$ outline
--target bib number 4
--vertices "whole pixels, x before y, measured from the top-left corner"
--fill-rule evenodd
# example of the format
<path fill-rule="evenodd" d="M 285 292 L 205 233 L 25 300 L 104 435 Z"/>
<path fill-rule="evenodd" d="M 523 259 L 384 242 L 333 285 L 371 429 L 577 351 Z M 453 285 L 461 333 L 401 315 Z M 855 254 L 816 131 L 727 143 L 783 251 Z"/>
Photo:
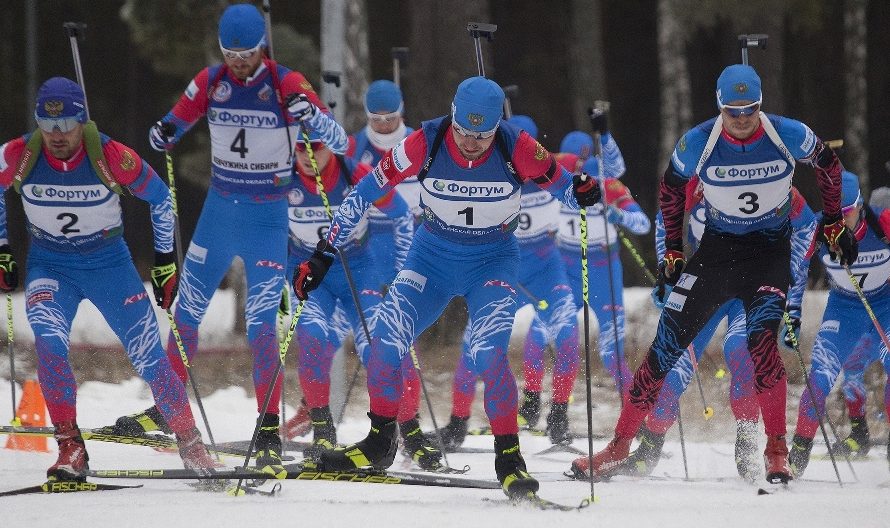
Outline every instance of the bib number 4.
<path fill-rule="evenodd" d="M 249 150 L 246 146 L 246 131 L 243 127 L 236 135 L 230 147 L 230 151 L 234 152 L 239 154 L 241 159 L 245 159 Z"/>

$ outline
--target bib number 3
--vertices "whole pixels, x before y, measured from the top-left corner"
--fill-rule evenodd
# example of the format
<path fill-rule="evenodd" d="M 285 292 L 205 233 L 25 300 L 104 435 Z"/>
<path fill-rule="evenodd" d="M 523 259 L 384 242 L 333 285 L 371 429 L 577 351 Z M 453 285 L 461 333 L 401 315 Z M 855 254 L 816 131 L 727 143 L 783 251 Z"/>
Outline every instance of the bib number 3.
<path fill-rule="evenodd" d="M 743 201 L 745 205 L 744 207 L 739 207 L 739 209 L 742 213 L 749 214 L 753 214 L 760 209 L 760 205 L 757 201 L 759 197 L 756 193 L 750 192 L 742 192 L 738 197 L 738 199 Z"/>

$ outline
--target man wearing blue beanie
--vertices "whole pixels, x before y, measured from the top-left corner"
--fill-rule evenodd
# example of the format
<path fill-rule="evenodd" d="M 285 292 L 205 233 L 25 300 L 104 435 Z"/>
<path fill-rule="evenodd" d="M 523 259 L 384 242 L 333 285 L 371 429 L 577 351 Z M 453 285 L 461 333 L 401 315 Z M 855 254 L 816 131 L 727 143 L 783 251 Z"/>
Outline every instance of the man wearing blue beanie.
<path fill-rule="evenodd" d="M 89 457 L 77 423 L 76 382 L 68 360 L 70 329 L 82 300 L 90 300 L 120 339 L 135 370 L 148 384 L 168 432 L 175 433 L 184 465 L 193 469 L 215 467 L 196 428 L 183 382 L 176 376 L 161 344 L 157 319 L 123 237 L 123 225 L 119 195 L 126 191 L 149 203 L 154 235 L 155 264 L 151 271 L 155 299 L 160 307 L 169 309 L 177 292 L 178 276 L 174 247 L 174 216 L 169 190 L 150 165 L 133 150 L 99 132 L 94 122 L 88 120 L 84 93 L 80 86 L 67 78 L 55 77 L 46 81 L 38 90 L 34 116 L 39 129 L 0 145 L 0 191 L 12 187 L 21 195 L 29 236 L 29 249 L 25 286 L 27 317 L 35 336 L 37 371 L 59 449 L 57 461 L 46 471 L 50 481 L 84 481 Z M 18 288 L 18 270 L 8 241 L 6 202 L 0 199 L 0 292 L 9 293 Z"/>
<path fill-rule="evenodd" d="M 336 123 L 304 76 L 267 58 L 264 18 L 254 5 L 244 3 L 227 6 L 219 21 L 218 42 L 225 63 L 203 69 L 196 75 L 171 111 L 150 129 L 149 141 L 157 151 L 169 151 L 201 117 L 206 116 L 210 131 L 212 167 L 208 194 L 183 265 L 182 288 L 175 315 L 187 357 L 193 357 L 198 347 L 198 328 L 212 296 L 236 256 L 246 264 L 247 293 L 246 310 L 248 345 L 254 357 L 253 377 L 258 408 L 269 390 L 273 392 L 267 409 L 258 409 L 263 415 L 257 442 L 256 464 L 261 467 L 280 464 L 279 409 L 281 378 L 271 379 L 279 360 L 276 322 L 280 294 L 286 282 L 283 276 L 287 258 L 288 222 L 288 191 L 297 184 L 294 174 L 294 143 L 304 126 L 313 132 L 335 153 L 344 153 L 348 142 L 344 129 Z M 118 419 L 118 427 L 138 434 L 163 425 L 155 408 Z M 181 380 L 188 376 L 172 334 L 167 343 L 167 352 Z"/>
<path fill-rule="evenodd" d="M 810 372 L 810 383 L 815 401 L 805 391 L 800 399 L 796 429 L 789 457 L 790 466 L 796 476 L 801 476 L 808 465 L 816 431 L 819 425 L 818 416 L 825 414 L 825 401 L 837 380 L 842 365 L 846 368 L 853 353 L 864 344 L 872 343 L 872 352 L 860 361 L 861 369 L 876 360 L 882 361 L 885 371 L 890 373 L 890 356 L 886 351 L 887 336 L 880 336 L 878 327 L 885 331 L 890 327 L 890 258 L 888 250 L 887 236 L 890 232 L 890 210 L 863 204 L 857 175 L 844 170 L 841 201 L 845 224 L 855 236 L 861 258 L 853 260 L 847 269 L 831 255 L 829 248 L 821 244 L 814 248 L 824 266 L 830 281 L 828 299 L 813 349 Z M 865 417 L 861 412 L 858 417 L 852 414 L 853 430 L 845 445 L 848 449 L 867 454 L 869 441 Z M 874 324 L 852 281 L 856 281 L 878 323 Z M 885 414 L 890 420 L 890 393 L 885 393 Z M 890 461 L 890 436 L 887 455 Z"/>
<path fill-rule="evenodd" d="M 449 115 L 426 122 L 386 154 L 370 175 L 358 183 L 335 214 L 327 240 L 331 248 L 321 248 L 300 267 L 293 280 L 297 297 L 303 298 L 321 282 L 334 257 L 336 249 L 348 239 L 370 205 L 409 176 L 418 176 L 424 221 L 415 234 L 405 265 L 396 277 L 372 323 L 368 377 L 371 429 L 367 437 L 358 443 L 321 453 L 321 467 L 330 470 L 347 470 L 363 466 L 390 467 L 397 449 L 396 420 L 402 388 L 400 366 L 414 339 L 434 321 L 453 297 L 465 297 L 473 324 L 468 363 L 485 383 L 485 407 L 495 438 L 495 470 L 506 495 L 521 497 L 538 490 L 538 482 L 528 473 L 519 448 L 517 417 L 518 400 L 516 383 L 508 363 L 507 349 L 515 311 L 519 255 L 514 230 L 518 227 L 522 185 L 529 179 L 574 209 L 596 203 L 600 199 L 599 186 L 585 175 L 572 178 L 535 139 L 501 119 L 505 92 L 496 83 L 483 77 L 469 77 L 458 86 Z"/>
<path fill-rule="evenodd" d="M 593 471 L 602 478 L 614 473 L 628 457 L 631 442 L 659 396 L 665 377 L 716 309 L 730 299 L 740 298 L 745 309 L 748 348 L 755 370 L 755 387 L 767 438 L 764 454 L 767 481 L 786 482 L 793 477 L 788 464 L 785 418 L 787 379 L 776 341 L 790 282 L 790 231 L 791 188 L 795 162 L 803 162 L 814 167 L 824 206 L 823 217 L 816 232 L 834 258 L 849 266 L 856 261 L 856 241 L 841 215 L 841 164 L 835 153 L 804 124 L 794 120 L 761 112 L 761 80 L 751 66 L 738 64 L 727 67 L 717 80 L 716 93 L 719 115 L 691 129 L 679 140 L 661 182 L 659 200 L 665 228 L 665 253 L 659 268 L 658 298 L 665 303 L 653 344 L 637 373 L 617 424 L 613 440 L 594 457 L 590 468 L 586 458 L 574 461 L 580 472 Z M 706 204 L 705 229 L 696 252 L 687 263 L 683 250 L 683 224 L 686 205 L 686 182 L 698 175 Z"/>

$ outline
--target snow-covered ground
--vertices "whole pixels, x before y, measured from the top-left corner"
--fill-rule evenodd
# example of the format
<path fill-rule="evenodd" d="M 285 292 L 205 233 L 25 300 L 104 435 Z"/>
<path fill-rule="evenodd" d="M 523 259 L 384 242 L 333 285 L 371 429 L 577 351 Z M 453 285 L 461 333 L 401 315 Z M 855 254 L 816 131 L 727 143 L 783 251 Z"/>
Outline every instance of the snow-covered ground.
<path fill-rule="evenodd" d="M 813 460 L 803 481 L 793 483 L 790 491 L 758 497 L 756 488 L 736 478 L 731 443 L 686 443 L 690 478 L 724 477 L 729 480 L 683 481 L 681 449 L 672 430 L 665 451 L 671 456 L 662 460 L 654 474 L 678 478 L 671 480 L 619 480 L 595 485 L 599 503 L 580 512 L 545 512 L 506 505 L 500 491 L 295 481 L 284 481 L 281 495 L 275 498 L 253 496 L 236 498 L 227 495 L 193 491 L 180 481 L 145 481 L 143 489 L 69 495 L 3 497 L 0 526 L 11 528 L 38 526 L 49 522 L 73 526 L 122 528 L 152 526 L 171 528 L 280 525 L 297 526 L 433 526 L 437 527 L 498 526 L 611 526 L 708 527 L 809 526 L 887 527 L 890 517 L 890 490 L 877 487 L 890 477 L 881 447 L 867 461 L 853 462 L 860 481 L 853 484 L 849 468 L 840 468 L 847 485 L 839 489 L 828 461 Z M 115 417 L 151 404 L 141 380 L 134 379 L 115 385 L 87 381 L 79 392 L 79 421 L 84 428 L 108 424 Z M 522 444 L 529 470 L 540 478 L 542 497 L 575 504 L 588 495 L 589 484 L 561 479 L 574 454 L 535 455 L 550 445 L 544 437 L 522 437 Z M 204 398 L 216 441 L 247 439 L 253 427 L 255 402 L 239 388 L 229 388 Z M 88 442 L 92 468 L 179 468 L 178 456 L 142 447 Z M 49 441 L 52 453 L 31 453 L 0 449 L 0 491 L 38 483 L 55 458 L 54 441 Z M 493 454 L 449 454 L 452 466 L 471 465 L 470 477 L 494 479 Z M 340 428 L 340 441 L 355 441 L 366 434 L 368 421 L 352 415 Z M 466 446 L 491 447 L 491 437 L 468 437 Z M 1 406 L 0 422 L 9 421 L 9 409 Z M 409 465 L 397 457 L 395 469 L 406 469 Z M 0 394 L 9 392 L 8 384 L 0 380 Z M 586 450 L 586 440 L 576 440 L 575 446 Z M 225 461 L 234 466 L 241 462 L 234 458 Z M 594 441 L 595 449 L 605 443 Z"/>
<path fill-rule="evenodd" d="M 665 456 L 654 473 L 671 480 L 633 480 L 622 478 L 595 486 L 599 503 L 580 512 L 544 512 L 505 505 L 500 491 L 293 481 L 285 481 L 279 498 L 239 497 L 193 491 L 180 481 L 145 481 L 144 489 L 70 495 L 3 497 L 0 528 L 33 526 L 48 522 L 93 527 L 166 527 L 289 525 L 346 526 L 539 526 L 551 522 L 559 526 L 650 526 L 669 527 L 848 526 L 858 528 L 890 526 L 890 489 L 877 487 L 890 479 L 884 446 L 875 448 L 867 461 L 853 462 L 860 481 L 854 484 L 849 468 L 840 466 L 846 486 L 839 489 L 829 461 L 813 460 L 803 481 L 793 483 L 789 492 L 757 497 L 756 488 L 737 479 L 733 459 L 733 422 L 725 406 L 726 381 L 710 380 L 708 396 L 719 414 L 707 423 L 701 420 L 697 394 L 689 393 L 684 400 L 690 481 L 683 481 L 683 463 L 676 428 L 669 433 Z M 150 395 L 143 381 L 133 378 L 114 385 L 85 380 L 78 393 L 79 424 L 85 428 L 110 424 L 118 416 L 150 406 Z M 569 504 L 579 503 L 589 492 L 589 484 L 561 478 L 575 454 L 535 455 L 549 446 L 547 438 L 524 436 L 521 442 L 530 471 L 542 480 L 541 496 Z M 254 397 L 239 387 L 229 387 L 203 396 L 216 441 L 247 440 L 256 421 Z M 92 469 L 180 467 L 178 456 L 141 447 L 88 442 Z M 55 444 L 50 440 L 51 453 L 30 453 L 0 449 L 0 491 L 43 482 L 44 470 L 55 461 Z M 626 293 L 629 347 L 646 346 L 652 337 L 657 315 L 650 305 L 647 289 L 631 288 Z M 202 345 L 223 347 L 231 342 L 232 298 L 228 292 L 218 292 L 201 329 Z M 120 345 L 91 305 L 84 302 L 72 332 L 72 344 Z M 594 426 L 599 434 L 611 429 L 617 413 L 611 383 L 598 379 L 594 389 Z M 367 434 L 366 395 L 359 389 L 338 435 L 342 443 L 357 440 Z M 468 477 L 494 479 L 493 454 L 449 454 L 451 466 L 471 465 Z M 450 374 L 444 371 L 427 372 L 440 421 L 448 414 Z M 803 333 L 812 340 L 824 302 L 824 292 L 807 292 Z M 15 323 L 18 350 L 34 351 L 20 295 L 16 296 Z M 579 381 L 571 411 L 574 430 L 585 430 L 584 383 Z M 789 392 L 789 425 L 793 426 L 800 385 L 791 386 Z M 519 311 L 514 337 L 523 335 L 532 311 L 528 308 Z M 468 437 L 466 446 L 491 448 L 491 436 Z M 9 395 L 5 361 L 0 361 L 0 395 Z M 9 423 L 12 413 L 7 402 L 0 406 L 0 423 Z M 482 425 L 484 418 L 477 397 L 472 425 Z M 395 469 L 408 469 L 410 465 L 398 457 Z M 586 440 L 576 440 L 575 446 L 586 451 Z M 596 440 L 593 448 L 600 449 L 606 441 Z M 240 464 L 240 459 L 225 459 L 232 466 Z M 824 447 L 818 443 L 814 452 L 824 454 Z M 160 311 L 159 320 L 165 326 L 166 318 Z"/>

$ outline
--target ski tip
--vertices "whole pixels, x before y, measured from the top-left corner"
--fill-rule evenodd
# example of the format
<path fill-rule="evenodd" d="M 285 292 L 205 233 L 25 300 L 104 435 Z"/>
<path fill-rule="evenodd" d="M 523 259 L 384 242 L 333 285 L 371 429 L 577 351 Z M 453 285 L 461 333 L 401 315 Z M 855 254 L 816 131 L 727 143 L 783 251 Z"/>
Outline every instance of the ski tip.
<path fill-rule="evenodd" d="M 770 492 L 762 488 L 758 488 L 757 491 L 757 496 L 766 495 L 772 494 Z"/>

